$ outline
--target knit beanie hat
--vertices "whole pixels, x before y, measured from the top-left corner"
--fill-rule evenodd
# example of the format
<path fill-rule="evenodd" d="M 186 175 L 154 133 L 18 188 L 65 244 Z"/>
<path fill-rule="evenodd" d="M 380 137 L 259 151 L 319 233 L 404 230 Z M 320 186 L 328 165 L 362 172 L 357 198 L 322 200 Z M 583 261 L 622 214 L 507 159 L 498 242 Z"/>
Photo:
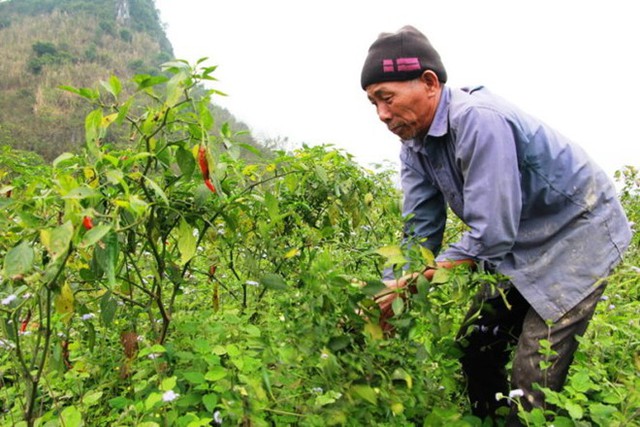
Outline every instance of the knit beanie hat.
<path fill-rule="evenodd" d="M 437 76 L 441 84 L 447 81 L 447 73 L 438 53 L 423 34 L 411 26 L 405 26 L 395 33 L 381 33 L 376 40 L 370 47 L 361 74 L 361 85 L 364 90 L 369 84 L 390 81 L 407 81 L 418 77 L 426 70 L 432 70 Z"/>

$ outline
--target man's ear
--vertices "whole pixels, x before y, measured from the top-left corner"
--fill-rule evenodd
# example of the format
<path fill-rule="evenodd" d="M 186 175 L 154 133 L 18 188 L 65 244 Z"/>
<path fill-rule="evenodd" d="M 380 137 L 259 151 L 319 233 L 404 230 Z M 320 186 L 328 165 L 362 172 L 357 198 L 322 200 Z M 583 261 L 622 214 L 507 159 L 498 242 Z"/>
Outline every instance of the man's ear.
<path fill-rule="evenodd" d="M 431 70 L 425 70 L 420 77 L 420 80 L 424 83 L 431 89 L 439 89 L 440 87 L 440 83 L 438 78 L 436 74 Z"/>

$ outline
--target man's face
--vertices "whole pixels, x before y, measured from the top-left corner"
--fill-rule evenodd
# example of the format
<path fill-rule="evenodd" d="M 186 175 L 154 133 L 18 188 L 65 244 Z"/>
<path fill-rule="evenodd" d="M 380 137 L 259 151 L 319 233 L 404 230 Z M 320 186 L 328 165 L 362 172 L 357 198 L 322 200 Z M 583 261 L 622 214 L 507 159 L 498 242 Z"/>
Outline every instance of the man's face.
<path fill-rule="evenodd" d="M 436 79 L 436 88 L 422 77 L 414 80 L 375 83 L 366 87 L 367 95 L 370 101 L 375 107 L 380 120 L 384 122 L 390 131 L 404 140 L 423 137 L 427 132 L 435 114 L 439 97 L 439 86 Z"/>

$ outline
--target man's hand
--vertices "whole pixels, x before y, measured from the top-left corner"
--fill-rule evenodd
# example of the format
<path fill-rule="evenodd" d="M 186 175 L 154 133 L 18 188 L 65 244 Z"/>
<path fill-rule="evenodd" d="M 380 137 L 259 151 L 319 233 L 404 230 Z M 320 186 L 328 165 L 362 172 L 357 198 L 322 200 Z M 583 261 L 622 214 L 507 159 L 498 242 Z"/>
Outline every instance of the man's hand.
<path fill-rule="evenodd" d="M 407 275 L 395 280 L 386 281 L 384 282 L 386 289 L 377 294 L 374 298 L 383 312 L 391 311 L 391 306 L 394 299 L 402 295 L 403 291 L 410 283 L 414 283 L 419 273 L 412 273 L 414 274 Z"/>
<path fill-rule="evenodd" d="M 436 270 L 435 268 L 428 267 L 421 272 L 412 273 L 404 276 L 398 279 L 384 282 L 387 288 L 374 297 L 380 308 L 381 312 L 380 321 L 381 325 L 385 331 L 393 329 L 387 322 L 387 320 L 394 315 L 392 307 L 393 301 L 398 297 L 402 297 L 408 291 L 413 293 L 416 292 L 415 285 L 420 275 L 431 281 Z M 461 264 L 466 265 L 473 269 L 475 262 L 470 259 L 464 259 L 462 260 L 438 262 L 436 268 L 445 268 L 451 269 Z"/>

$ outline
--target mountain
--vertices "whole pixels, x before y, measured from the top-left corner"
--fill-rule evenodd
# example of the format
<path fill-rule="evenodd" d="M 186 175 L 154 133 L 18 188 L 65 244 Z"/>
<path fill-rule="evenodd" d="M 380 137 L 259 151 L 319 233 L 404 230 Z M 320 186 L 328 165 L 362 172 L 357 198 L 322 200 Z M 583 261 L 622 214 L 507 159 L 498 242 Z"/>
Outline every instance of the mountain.
<path fill-rule="evenodd" d="M 0 129 L 0 145 L 36 152 L 49 161 L 64 151 L 75 151 L 84 144 L 84 118 L 90 110 L 90 106 L 73 94 L 60 90 L 58 86 L 92 87 L 114 75 L 124 81 L 136 74 L 158 74 L 162 63 L 173 59 L 173 49 L 166 35 L 153 0 L 0 0 Z M 248 127 L 234 118 L 232 114 L 218 106 L 211 105 L 218 123 L 228 122 L 234 131 L 247 131 L 244 142 L 258 146 L 248 132 Z"/>

